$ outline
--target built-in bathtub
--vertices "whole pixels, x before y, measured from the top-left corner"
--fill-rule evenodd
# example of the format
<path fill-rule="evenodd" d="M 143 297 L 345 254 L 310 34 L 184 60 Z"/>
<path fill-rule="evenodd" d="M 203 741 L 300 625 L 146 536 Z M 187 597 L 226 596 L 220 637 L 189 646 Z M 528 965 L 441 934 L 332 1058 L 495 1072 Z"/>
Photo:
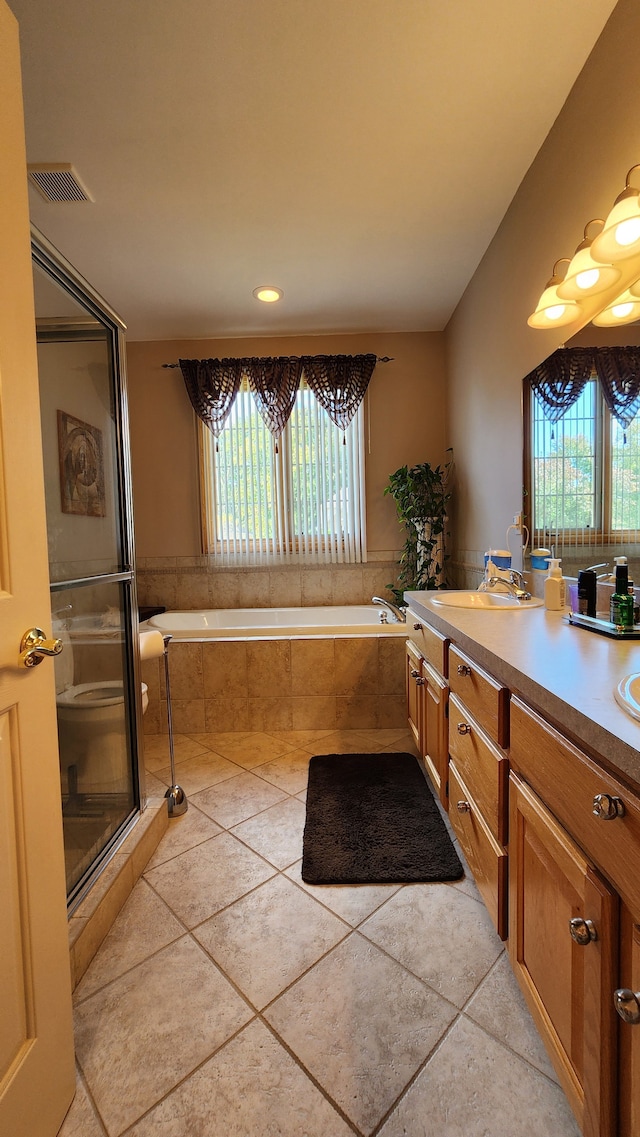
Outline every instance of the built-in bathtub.
<path fill-rule="evenodd" d="M 201 610 L 161 613 L 142 624 L 173 636 L 169 646 L 173 721 L 175 733 L 191 735 L 233 731 L 405 728 L 406 722 L 405 689 L 405 623 L 381 620 L 382 606 L 372 605 Z M 166 706 L 161 685 L 160 660 L 147 660 L 143 665 L 143 677 L 149 688 L 149 707 L 143 723 L 145 734 L 166 731 Z"/>
<path fill-rule="evenodd" d="M 220 609 L 167 612 L 151 617 L 144 626 L 156 628 L 181 640 L 239 637 L 256 637 L 329 636 L 343 635 L 354 636 L 389 634 L 406 636 L 406 624 L 393 621 L 393 617 L 381 607 L 370 605 L 273 608 Z"/>

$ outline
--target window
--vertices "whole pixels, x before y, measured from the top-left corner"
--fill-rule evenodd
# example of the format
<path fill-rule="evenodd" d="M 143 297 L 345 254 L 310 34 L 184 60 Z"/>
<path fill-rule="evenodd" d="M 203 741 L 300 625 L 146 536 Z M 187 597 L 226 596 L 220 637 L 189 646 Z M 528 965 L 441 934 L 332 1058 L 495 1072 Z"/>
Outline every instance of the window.
<path fill-rule="evenodd" d="M 525 452 L 531 456 L 524 474 L 530 507 L 526 511 L 532 525 L 531 544 L 548 547 L 554 543 L 560 550 L 573 546 L 593 546 L 638 542 L 640 526 L 640 414 L 625 431 L 608 410 L 595 373 L 572 406 L 554 425 L 545 417 L 542 403 L 525 382 Z"/>
<path fill-rule="evenodd" d="M 294 410 L 277 445 L 262 421 L 247 383 L 243 383 L 218 442 L 206 426 L 200 424 L 205 551 L 237 564 L 289 559 L 293 555 L 337 562 L 366 561 L 364 481 L 364 416 L 361 404 L 345 433 L 333 424 L 304 381 L 297 393 Z"/>

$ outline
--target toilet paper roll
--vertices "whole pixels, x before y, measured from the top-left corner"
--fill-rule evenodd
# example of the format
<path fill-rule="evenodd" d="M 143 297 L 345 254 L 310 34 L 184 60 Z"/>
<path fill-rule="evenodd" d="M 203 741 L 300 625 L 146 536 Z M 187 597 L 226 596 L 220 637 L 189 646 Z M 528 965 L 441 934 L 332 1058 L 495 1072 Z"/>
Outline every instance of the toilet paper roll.
<path fill-rule="evenodd" d="M 161 632 L 157 630 L 146 630 L 139 633 L 140 655 L 142 660 L 158 658 L 164 654 L 164 640 Z"/>

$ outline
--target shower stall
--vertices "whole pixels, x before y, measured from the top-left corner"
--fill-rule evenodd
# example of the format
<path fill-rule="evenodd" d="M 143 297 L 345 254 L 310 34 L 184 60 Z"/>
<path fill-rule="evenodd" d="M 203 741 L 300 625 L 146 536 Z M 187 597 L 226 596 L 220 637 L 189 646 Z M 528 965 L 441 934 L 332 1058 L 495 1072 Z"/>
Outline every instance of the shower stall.
<path fill-rule="evenodd" d="M 138 616 L 134 572 L 133 531 L 124 356 L 124 324 L 39 232 L 32 232 L 32 249 L 51 598 L 52 636 L 62 641 L 62 651 L 54 657 L 62 808 L 68 903 L 72 911 L 128 832 L 143 805 L 144 782 L 138 759 L 140 723 L 147 696 L 140 682 L 137 643 Z"/>

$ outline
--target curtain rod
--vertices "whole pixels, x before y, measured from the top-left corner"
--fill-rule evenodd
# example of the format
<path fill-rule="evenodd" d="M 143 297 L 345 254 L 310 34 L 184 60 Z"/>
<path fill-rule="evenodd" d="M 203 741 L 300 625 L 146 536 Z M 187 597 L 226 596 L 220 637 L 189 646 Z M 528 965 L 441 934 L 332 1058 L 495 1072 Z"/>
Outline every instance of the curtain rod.
<path fill-rule="evenodd" d="M 180 364 L 176 362 L 171 363 L 163 363 L 161 366 L 166 369 L 172 369 L 179 368 Z M 394 360 L 395 357 L 376 357 L 376 363 L 386 363 Z"/>

